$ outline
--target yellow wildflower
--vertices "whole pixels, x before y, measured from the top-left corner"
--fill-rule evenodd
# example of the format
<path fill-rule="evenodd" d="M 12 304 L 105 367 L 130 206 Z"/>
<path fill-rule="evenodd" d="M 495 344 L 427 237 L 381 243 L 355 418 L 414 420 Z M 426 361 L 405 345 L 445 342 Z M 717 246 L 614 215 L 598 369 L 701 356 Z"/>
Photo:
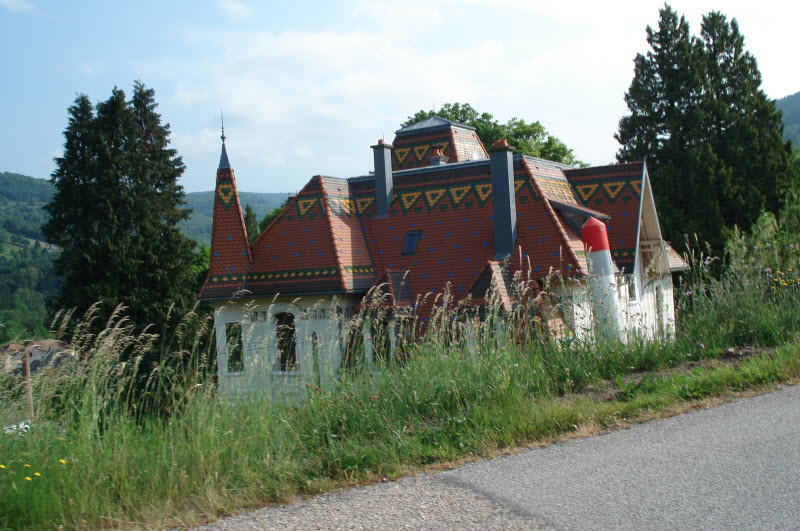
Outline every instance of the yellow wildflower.
<path fill-rule="evenodd" d="M 41 474 L 39 472 L 35 472 L 34 475 L 34 476 L 39 477 L 41 477 Z"/>
<path fill-rule="evenodd" d="M 31 465 L 27 464 L 25 464 L 24 467 L 27 468 L 31 468 Z"/>
<path fill-rule="evenodd" d="M 57 461 L 63 465 L 67 464 L 66 463 L 65 459 L 60 459 Z"/>
<path fill-rule="evenodd" d="M 6 468 L 5 465 L 0 464 L 0 470 L 1 470 Z"/>
<path fill-rule="evenodd" d="M 32 481 L 32 478 L 27 476 L 25 478 L 26 481 Z"/>

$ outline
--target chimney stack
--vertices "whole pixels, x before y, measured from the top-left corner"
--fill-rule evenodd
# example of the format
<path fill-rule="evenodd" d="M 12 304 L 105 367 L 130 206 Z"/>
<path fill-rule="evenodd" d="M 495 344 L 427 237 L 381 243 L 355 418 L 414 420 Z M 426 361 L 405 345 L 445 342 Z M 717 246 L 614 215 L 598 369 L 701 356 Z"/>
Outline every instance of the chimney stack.
<path fill-rule="evenodd" d="M 489 152 L 490 156 L 490 164 L 495 241 L 495 260 L 502 260 L 510 257 L 513 253 L 517 235 L 517 221 L 515 201 L 513 162 L 513 150 L 505 139 L 496 140 Z"/>
<path fill-rule="evenodd" d="M 450 157 L 444 156 L 442 151 L 443 145 L 440 143 L 434 143 L 432 146 L 432 155 L 429 157 L 427 159 L 428 164 L 434 166 L 442 165 L 446 164 Z"/>
<path fill-rule="evenodd" d="M 381 218 L 387 218 L 393 195 L 393 179 L 392 174 L 391 151 L 393 146 L 389 144 L 385 144 L 383 138 L 375 145 L 371 146 L 374 153 L 375 180 L 376 194 L 376 217 Z"/>

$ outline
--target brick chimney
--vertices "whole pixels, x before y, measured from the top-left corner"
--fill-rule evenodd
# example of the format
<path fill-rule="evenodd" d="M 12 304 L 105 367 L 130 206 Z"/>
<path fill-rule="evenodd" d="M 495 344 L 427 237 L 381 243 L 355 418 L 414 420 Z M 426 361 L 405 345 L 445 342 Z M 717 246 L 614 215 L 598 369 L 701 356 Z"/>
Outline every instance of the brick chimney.
<path fill-rule="evenodd" d="M 495 260 L 502 260 L 508 258 L 513 254 L 517 236 L 517 221 L 515 201 L 513 162 L 513 149 L 508 144 L 507 139 L 500 139 L 494 142 L 493 147 L 489 150 L 495 239 Z"/>
<path fill-rule="evenodd" d="M 450 157 L 444 156 L 442 149 L 443 145 L 440 143 L 434 143 L 432 146 L 432 154 L 427 159 L 428 165 L 435 166 L 442 165 L 446 164 Z"/>
<path fill-rule="evenodd" d="M 376 194 L 376 217 L 381 218 L 387 217 L 393 196 L 393 183 L 391 153 L 393 146 L 389 144 L 385 144 L 381 138 L 376 145 L 371 146 L 374 153 L 375 180 Z"/>

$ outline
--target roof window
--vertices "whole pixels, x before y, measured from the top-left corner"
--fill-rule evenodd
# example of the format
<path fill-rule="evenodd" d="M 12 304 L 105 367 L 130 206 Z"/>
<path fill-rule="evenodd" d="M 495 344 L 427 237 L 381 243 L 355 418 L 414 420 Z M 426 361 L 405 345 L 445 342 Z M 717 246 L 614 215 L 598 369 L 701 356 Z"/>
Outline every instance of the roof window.
<path fill-rule="evenodd" d="M 402 252 L 403 255 L 411 255 L 415 254 L 421 235 L 421 231 L 409 231 L 406 235 L 405 241 Z"/>

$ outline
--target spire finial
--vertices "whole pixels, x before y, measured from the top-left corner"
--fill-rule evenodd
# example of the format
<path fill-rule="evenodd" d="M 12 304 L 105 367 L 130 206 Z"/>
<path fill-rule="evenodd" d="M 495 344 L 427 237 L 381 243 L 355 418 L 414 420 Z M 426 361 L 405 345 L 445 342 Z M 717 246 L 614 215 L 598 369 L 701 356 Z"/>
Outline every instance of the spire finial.
<path fill-rule="evenodd" d="M 221 131 L 222 129 L 221 138 L 223 145 L 225 142 L 226 137 L 224 133 L 224 122 L 223 113 L 221 109 L 220 113 L 221 117 Z"/>

